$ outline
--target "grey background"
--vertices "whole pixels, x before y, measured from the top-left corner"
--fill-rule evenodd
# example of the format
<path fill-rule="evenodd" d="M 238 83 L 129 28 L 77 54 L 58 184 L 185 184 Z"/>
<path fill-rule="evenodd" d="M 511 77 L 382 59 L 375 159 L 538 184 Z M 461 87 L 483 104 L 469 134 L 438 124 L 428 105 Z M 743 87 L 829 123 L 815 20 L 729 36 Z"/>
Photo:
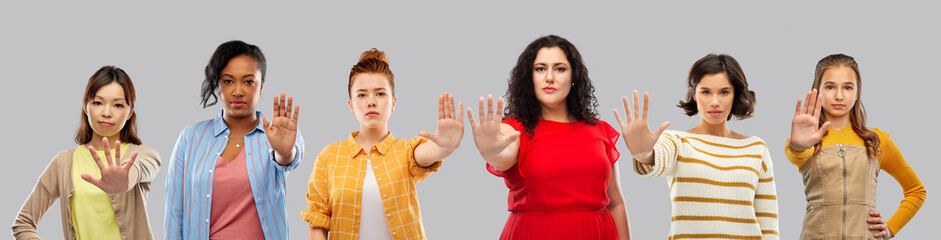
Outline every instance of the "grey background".
<path fill-rule="evenodd" d="M 292 239 L 306 239 L 307 226 L 297 214 L 305 207 L 306 183 L 317 153 L 326 145 L 344 139 L 359 126 L 346 105 L 348 72 L 362 51 L 375 47 L 387 52 L 397 79 L 398 104 L 389 127 L 398 138 L 415 137 L 420 130 L 434 130 L 436 96 L 447 90 L 466 103 L 474 103 L 479 96 L 504 94 L 509 72 L 522 49 L 535 38 L 556 33 L 572 41 L 581 51 L 597 89 L 602 119 L 613 124 L 612 108 L 621 107 L 619 98 L 634 89 L 652 92 L 651 125 L 672 121 L 671 129 L 684 130 L 694 127 L 699 117 L 687 118 L 674 104 L 685 95 L 685 78 L 691 63 L 708 53 L 729 53 L 740 61 L 758 100 L 755 118 L 731 122 L 732 130 L 764 138 L 773 152 L 779 203 L 781 239 L 797 239 L 805 206 L 800 173 L 785 158 L 783 150 L 796 100 L 810 88 L 815 62 L 828 54 L 842 52 L 858 58 L 863 76 L 863 99 L 869 113 L 870 126 L 889 132 L 931 193 L 928 201 L 901 233 L 902 239 L 925 239 L 937 219 L 937 145 L 937 57 L 940 53 L 937 6 L 904 2 L 877 4 L 850 2 L 798 2 L 754 3 L 749 1 L 626 3 L 603 4 L 575 2 L 472 2 L 370 3 L 359 2 L 288 4 L 261 2 L 152 2 L 56 3 L 16 1 L 0 3 L 0 61 L 4 107 L 2 148 L 5 164 L 0 175 L 4 195 L 0 212 L 8 227 L 41 172 L 56 152 L 76 146 L 72 140 L 80 115 L 82 91 L 89 76 L 102 65 L 115 65 L 127 70 L 137 86 L 140 137 L 167 161 L 180 130 L 190 124 L 216 116 L 219 106 L 202 109 L 198 104 L 202 71 L 216 45 L 235 38 L 259 45 L 267 56 L 269 69 L 259 109 L 270 115 L 270 98 L 285 90 L 302 106 L 300 124 L 306 143 L 306 158 L 288 179 L 287 202 Z M 475 148 L 468 125 L 462 146 L 444 164 L 440 171 L 418 185 L 425 226 L 430 239 L 497 239 L 507 217 L 504 181 L 487 173 Z M 635 239 L 663 239 L 668 233 L 671 211 L 665 179 L 637 177 L 631 169 L 628 149 L 619 142 L 621 182 Z M 165 168 L 159 171 L 147 205 L 156 237 L 163 238 Z M 902 197 L 900 186 L 885 172 L 879 178 L 878 210 L 891 217 Z M 38 229 L 46 239 L 62 238 L 57 204 L 49 209 Z"/>

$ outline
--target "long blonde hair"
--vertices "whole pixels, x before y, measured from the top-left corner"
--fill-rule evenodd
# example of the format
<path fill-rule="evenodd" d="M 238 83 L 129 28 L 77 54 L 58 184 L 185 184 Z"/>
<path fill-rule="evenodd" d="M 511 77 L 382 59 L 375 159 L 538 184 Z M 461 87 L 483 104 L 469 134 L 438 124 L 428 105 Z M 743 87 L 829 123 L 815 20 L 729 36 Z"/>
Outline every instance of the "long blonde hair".
<path fill-rule="evenodd" d="M 853 57 L 843 54 L 832 54 L 818 61 L 816 67 L 814 80 L 812 88 L 818 90 L 822 82 L 822 77 L 825 71 L 832 68 L 843 66 L 850 67 L 855 72 L 856 78 L 856 100 L 850 112 L 850 122 L 853 131 L 863 139 L 867 150 L 867 155 L 871 158 L 876 156 L 881 152 L 880 145 L 880 140 L 877 134 L 866 126 L 867 115 L 861 99 L 862 88 L 861 77 L 858 65 Z M 818 126 L 827 121 L 826 115 L 822 114 L 819 120 Z M 819 150 L 822 143 L 818 143 L 815 148 Z"/>

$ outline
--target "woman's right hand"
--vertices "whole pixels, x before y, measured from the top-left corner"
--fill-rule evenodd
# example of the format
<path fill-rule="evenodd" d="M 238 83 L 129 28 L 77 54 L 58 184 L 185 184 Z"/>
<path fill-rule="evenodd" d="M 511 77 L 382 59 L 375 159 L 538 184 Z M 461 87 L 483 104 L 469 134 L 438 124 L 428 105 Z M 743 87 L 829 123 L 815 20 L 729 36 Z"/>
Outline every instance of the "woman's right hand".
<path fill-rule="evenodd" d="M 801 105 L 802 101 L 798 99 L 794 117 L 792 121 L 791 136 L 790 134 L 789 146 L 792 150 L 800 152 L 810 148 L 820 142 L 822 138 L 826 133 L 830 122 L 828 121 L 818 126 L 822 106 L 824 99 L 823 95 L 818 93 L 818 89 L 814 89 L 808 92 L 802 109 Z"/>
<path fill-rule="evenodd" d="M 670 124 L 670 122 L 666 122 L 662 123 L 656 132 L 650 132 L 647 121 L 649 105 L 649 94 L 644 92 L 644 102 L 642 115 L 637 114 L 640 112 L 638 91 L 633 91 L 633 112 L 629 106 L 629 102 L 627 97 L 622 97 L 623 103 L 626 112 L 627 122 L 623 121 L 616 109 L 613 111 L 621 130 L 622 135 L 627 146 L 631 153 L 633 158 L 644 164 L 653 164 L 653 149 L 659 137 Z"/>
<path fill-rule="evenodd" d="M 477 123 L 472 113 L 471 107 L 467 109 L 467 113 L 472 130 L 475 143 L 482 157 L 489 162 L 496 156 L 503 152 L 507 147 L 518 139 L 520 135 L 519 131 L 508 134 L 504 134 L 501 129 L 503 116 L 503 106 L 504 102 L 502 97 L 498 98 L 496 110 L 493 107 L 493 95 L 488 95 L 487 100 L 487 111 L 485 116 L 484 109 L 484 97 L 479 98 L 479 116 L 480 122 Z M 501 168 L 500 165 L 495 167 Z"/>

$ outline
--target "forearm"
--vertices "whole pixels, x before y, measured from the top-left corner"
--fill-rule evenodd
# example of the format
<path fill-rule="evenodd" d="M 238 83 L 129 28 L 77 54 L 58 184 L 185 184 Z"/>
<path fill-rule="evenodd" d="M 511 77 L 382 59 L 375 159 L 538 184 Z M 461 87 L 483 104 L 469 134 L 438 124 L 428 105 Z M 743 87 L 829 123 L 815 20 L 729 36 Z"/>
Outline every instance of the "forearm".
<path fill-rule="evenodd" d="M 416 148 L 415 153 L 415 159 L 418 164 L 423 167 L 428 167 L 439 161 L 441 161 L 452 154 L 455 149 L 447 149 L 440 147 L 433 142 L 428 141 L 421 144 Z"/>
<path fill-rule="evenodd" d="M 132 165 L 129 170 L 128 173 L 128 184 L 127 188 L 122 192 L 127 192 L 132 190 L 139 182 L 139 172 L 137 166 Z"/>
<path fill-rule="evenodd" d="M 309 230 L 308 236 L 308 240 L 326 240 L 327 238 L 327 231 L 323 228 L 312 228 L 312 226 Z"/>
<path fill-rule="evenodd" d="M 618 204 L 610 204 L 607 208 L 611 213 L 614 220 L 616 226 L 619 239 L 623 240 L 627 240 L 631 239 L 629 223 L 625 205 L 622 202 Z"/>

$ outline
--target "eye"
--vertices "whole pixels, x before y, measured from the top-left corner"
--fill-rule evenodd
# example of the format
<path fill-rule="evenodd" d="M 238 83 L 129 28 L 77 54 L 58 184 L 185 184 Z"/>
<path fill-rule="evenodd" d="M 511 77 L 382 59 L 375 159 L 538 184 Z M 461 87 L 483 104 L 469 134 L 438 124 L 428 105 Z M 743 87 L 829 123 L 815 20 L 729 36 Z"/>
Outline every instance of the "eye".
<path fill-rule="evenodd" d="M 377 93 L 377 96 L 386 96 L 386 93 L 384 92 L 381 92 Z"/>
<path fill-rule="evenodd" d="M 253 80 L 246 80 L 243 82 L 247 85 L 252 85 L 256 82 Z"/>
<path fill-rule="evenodd" d="M 847 86 L 843 88 L 846 90 L 853 90 L 853 86 Z"/>
<path fill-rule="evenodd" d="M 703 90 L 700 92 L 701 94 L 710 95 L 711 93 L 711 91 L 707 90 Z"/>
<path fill-rule="evenodd" d="M 542 72 L 546 70 L 546 68 L 544 67 L 536 67 L 534 70 L 537 72 Z"/>
<path fill-rule="evenodd" d="M 359 93 L 355 95 L 359 98 L 361 98 L 365 97 L 365 94 L 364 93 Z"/>
<path fill-rule="evenodd" d="M 102 102 L 100 101 L 93 101 L 92 104 L 97 106 L 102 105 Z"/>
<path fill-rule="evenodd" d="M 721 95 L 726 95 L 730 94 L 730 91 L 726 90 L 723 90 L 721 91 L 720 92 Z"/>
<path fill-rule="evenodd" d="M 564 72 L 568 69 L 564 68 L 560 67 L 561 68 L 556 68 L 556 71 L 559 72 Z"/>
<path fill-rule="evenodd" d="M 224 79 L 223 78 L 222 83 L 227 85 L 235 83 L 234 82 L 234 81 L 230 79 Z"/>
<path fill-rule="evenodd" d="M 825 86 L 825 89 L 829 90 L 833 90 L 835 88 L 832 86 Z"/>
<path fill-rule="evenodd" d="M 118 108 L 123 108 L 124 106 L 124 104 L 122 104 L 118 103 L 118 104 L 113 105 Z"/>

